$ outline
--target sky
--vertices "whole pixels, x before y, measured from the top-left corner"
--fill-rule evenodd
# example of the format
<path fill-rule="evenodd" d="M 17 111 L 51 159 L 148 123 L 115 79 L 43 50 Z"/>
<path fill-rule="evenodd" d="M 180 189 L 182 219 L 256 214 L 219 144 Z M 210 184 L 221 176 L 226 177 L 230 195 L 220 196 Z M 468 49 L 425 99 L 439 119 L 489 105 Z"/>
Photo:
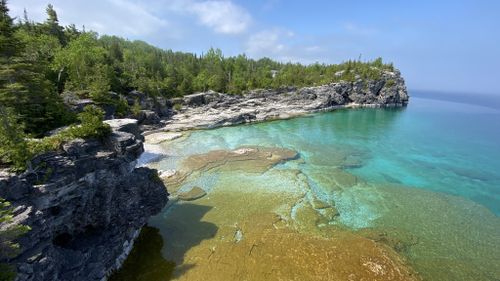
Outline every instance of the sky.
<path fill-rule="evenodd" d="M 252 58 L 270 57 L 283 62 L 319 63 L 337 63 L 350 59 L 370 60 L 379 57 L 394 64 L 402 73 L 410 90 L 430 90 L 454 93 L 479 93 L 500 95 L 500 51 L 500 1 L 472 0 L 468 1 L 454 0 L 386 1 L 310 0 L 306 1 L 284 0 L 256 0 L 250 1 L 228 0 L 8 0 L 11 16 L 22 17 L 25 8 L 30 19 L 41 21 L 46 19 L 45 8 L 49 2 L 54 6 L 62 25 L 73 23 L 78 27 L 96 31 L 100 34 L 116 35 L 132 40 L 142 40 L 161 48 L 200 54 L 212 47 L 221 49 L 225 55 L 235 55 L 243 53 Z"/>

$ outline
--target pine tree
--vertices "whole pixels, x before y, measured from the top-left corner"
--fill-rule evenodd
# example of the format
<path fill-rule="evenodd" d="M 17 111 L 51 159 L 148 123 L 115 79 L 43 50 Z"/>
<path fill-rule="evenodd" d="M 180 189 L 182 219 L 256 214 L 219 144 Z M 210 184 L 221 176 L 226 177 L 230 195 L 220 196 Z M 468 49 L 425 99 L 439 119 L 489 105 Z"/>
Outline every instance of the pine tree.
<path fill-rule="evenodd" d="M 10 166 L 15 170 L 24 170 L 27 159 L 30 157 L 27 144 L 23 130 L 23 126 L 19 121 L 13 110 L 6 108 L 0 105 L 0 164 L 6 164 Z"/>
<path fill-rule="evenodd" d="M 8 108 L 12 108 L 16 114 L 20 115 L 21 120 L 24 125 L 26 132 L 41 135 L 46 131 L 62 125 L 68 121 L 66 118 L 67 114 L 60 98 L 56 93 L 55 89 L 51 83 L 36 69 L 36 65 L 22 57 L 24 47 L 21 41 L 16 38 L 12 18 L 8 15 L 7 0 L 0 0 L 0 104 Z"/>
<path fill-rule="evenodd" d="M 52 35 L 58 38 L 61 45 L 66 45 L 66 40 L 63 27 L 59 25 L 59 22 L 57 14 L 53 6 L 54 5 L 48 4 L 46 11 L 48 17 L 46 21 L 45 22 L 45 27 L 47 28 L 48 34 Z"/>
<path fill-rule="evenodd" d="M 18 42 L 13 35 L 14 35 L 14 31 L 13 22 L 12 18 L 8 14 L 9 10 L 7 6 L 7 0 L 0 0 L 0 56 L 2 60 L 1 62 L 2 64 L 6 63 L 9 58 L 15 55 L 19 52 L 18 46 Z"/>

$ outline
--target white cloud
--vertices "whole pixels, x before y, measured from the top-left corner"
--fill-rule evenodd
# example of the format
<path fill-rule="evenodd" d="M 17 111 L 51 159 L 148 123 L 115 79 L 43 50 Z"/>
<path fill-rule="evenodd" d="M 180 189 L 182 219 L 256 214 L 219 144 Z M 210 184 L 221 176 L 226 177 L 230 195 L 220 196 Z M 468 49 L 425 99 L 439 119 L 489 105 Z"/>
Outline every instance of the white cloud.
<path fill-rule="evenodd" d="M 106 0 L 114 5 L 115 10 L 113 10 L 113 14 L 124 14 L 119 17 L 110 17 L 119 19 L 114 22 L 109 22 L 112 24 L 112 28 L 116 28 L 117 26 L 127 34 L 131 34 L 135 36 L 143 34 L 150 34 L 162 28 L 169 26 L 169 23 L 165 20 L 155 15 L 146 9 L 147 5 L 142 5 L 126 0 Z M 108 18 L 109 16 L 109 11 L 105 11 Z M 107 25 L 103 22 L 99 22 L 105 26 Z"/>
<path fill-rule="evenodd" d="M 215 32 L 225 34 L 239 34 L 245 32 L 249 26 L 252 20 L 251 15 L 243 8 L 230 1 L 224 0 L 192 1 L 191 0 L 185 1 L 176 1 L 174 9 L 187 12 L 196 16 L 198 20 L 201 24 L 214 30 Z"/>
<path fill-rule="evenodd" d="M 283 40 L 288 37 L 289 38 L 294 36 L 292 32 L 275 29 L 276 30 L 267 30 L 261 31 L 250 36 L 246 43 L 246 51 L 249 55 L 254 57 L 271 56 L 279 56 L 283 54 L 288 51 L 288 47 L 283 43 Z"/>
<path fill-rule="evenodd" d="M 50 1 L 58 13 L 59 19 L 62 25 L 67 25 L 72 23 L 81 28 L 84 24 L 87 30 L 94 30 L 101 34 L 106 34 L 137 38 L 141 36 L 145 36 L 150 35 L 170 25 L 167 21 L 157 16 L 146 8 L 148 5 L 143 5 L 127 0 L 76 1 L 54 0 Z M 19 0 L 14 4 L 10 5 L 12 16 L 22 17 L 23 9 L 27 8 L 29 18 L 36 21 L 44 21 L 46 17 L 45 10 L 47 3 L 36 0 Z"/>
<path fill-rule="evenodd" d="M 255 58 L 268 57 L 284 62 L 299 62 L 308 64 L 318 61 L 318 57 L 324 52 L 324 49 L 316 45 L 307 45 L 302 42 L 304 38 L 302 38 L 291 31 L 282 29 L 273 29 L 269 30 L 263 30 L 249 36 L 245 44 L 245 52 L 251 57 Z"/>
<path fill-rule="evenodd" d="M 253 21 L 249 11 L 229 0 L 157 0 L 153 1 L 145 0 L 74 0 L 70 1 L 64 0 L 16 0 L 9 3 L 11 15 L 22 18 L 24 7 L 28 10 L 30 19 L 40 22 L 46 19 L 45 9 L 48 3 L 52 3 L 59 16 L 61 25 L 75 24 L 79 28 L 85 26 L 87 30 L 92 30 L 102 34 L 116 35 L 128 38 L 160 42 L 176 40 L 181 40 L 191 32 L 205 27 L 220 35 L 235 35 L 245 33 Z M 204 31 L 194 31 L 199 33 Z"/>

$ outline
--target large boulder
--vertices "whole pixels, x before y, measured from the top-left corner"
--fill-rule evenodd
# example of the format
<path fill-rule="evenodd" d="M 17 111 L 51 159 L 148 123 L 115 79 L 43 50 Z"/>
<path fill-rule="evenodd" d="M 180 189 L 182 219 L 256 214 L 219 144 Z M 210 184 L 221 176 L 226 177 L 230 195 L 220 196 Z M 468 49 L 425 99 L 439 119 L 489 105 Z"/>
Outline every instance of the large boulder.
<path fill-rule="evenodd" d="M 152 125 L 159 124 L 161 120 L 160 116 L 154 111 L 148 110 L 141 110 L 138 115 L 138 120 L 140 124 L 145 125 Z"/>
<path fill-rule="evenodd" d="M 141 110 L 145 110 L 154 111 L 158 116 L 163 117 L 169 115 L 169 111 L 167 105 L 167 100 L 161 96 L 153 97 L 138 91 L 134 90 L 125 95 L 124 97 L 129 105 L 129 106 L 133 106 L 134 104 L 138 103 L 141 109 Z"/>

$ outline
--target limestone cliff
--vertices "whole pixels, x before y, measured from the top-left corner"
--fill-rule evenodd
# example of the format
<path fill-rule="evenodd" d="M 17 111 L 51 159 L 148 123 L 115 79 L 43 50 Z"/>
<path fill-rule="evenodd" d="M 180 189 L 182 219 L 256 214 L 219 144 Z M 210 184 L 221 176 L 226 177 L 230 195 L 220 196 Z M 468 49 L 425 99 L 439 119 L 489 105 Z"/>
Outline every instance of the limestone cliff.
<path fill-rule="evenodd" d="M 167 201 L 167 192 L 156 171 L 148 168 L 135 168 L 136 159 L 143 151 L 142 137 L 139 133 L 136 120 L 129 119 L 108 121 L 113 129 L 112 134 L 104 141 L 78 139 L 64 145 L 61 151 L 40 155 L 33 160 L 33 170 L 19 175 L 0 173 L 0 196 L 11 202 L 14 208 L 14 223 L 22 224 L 32 227 L 30 231 L 20 239 L 21 253 L 10 262 L 17 266 L 18 274 L 17 280 L 105 280 L 111 271 L 119 267 L 132 247 L 133 241 L 149 217 L 159 212 Z"/>
<path fill-rule="evenodd" d="M 262 121 L 272 119 L 281 119 L 308 113 L 348 107 L 389 107 L 404 106 L 408 103 L 409 99 L 405 83 L 398 70 L 392 72 L 383 72 L 379 80 L 364 80 L 359 77 L 353 82 L 341 82 L 318 86 L 299 88 L 291 87 L 274 90 L 254 90 L 242 96 L 210 92 L 195 94 L 170 100 L 169 104 L 174 110 L 173 116 L 169 119 L 163 121 L 165 126 L 164 130 L 182 130 L 198 128 L 208 128 L 243 123 Z"/>

